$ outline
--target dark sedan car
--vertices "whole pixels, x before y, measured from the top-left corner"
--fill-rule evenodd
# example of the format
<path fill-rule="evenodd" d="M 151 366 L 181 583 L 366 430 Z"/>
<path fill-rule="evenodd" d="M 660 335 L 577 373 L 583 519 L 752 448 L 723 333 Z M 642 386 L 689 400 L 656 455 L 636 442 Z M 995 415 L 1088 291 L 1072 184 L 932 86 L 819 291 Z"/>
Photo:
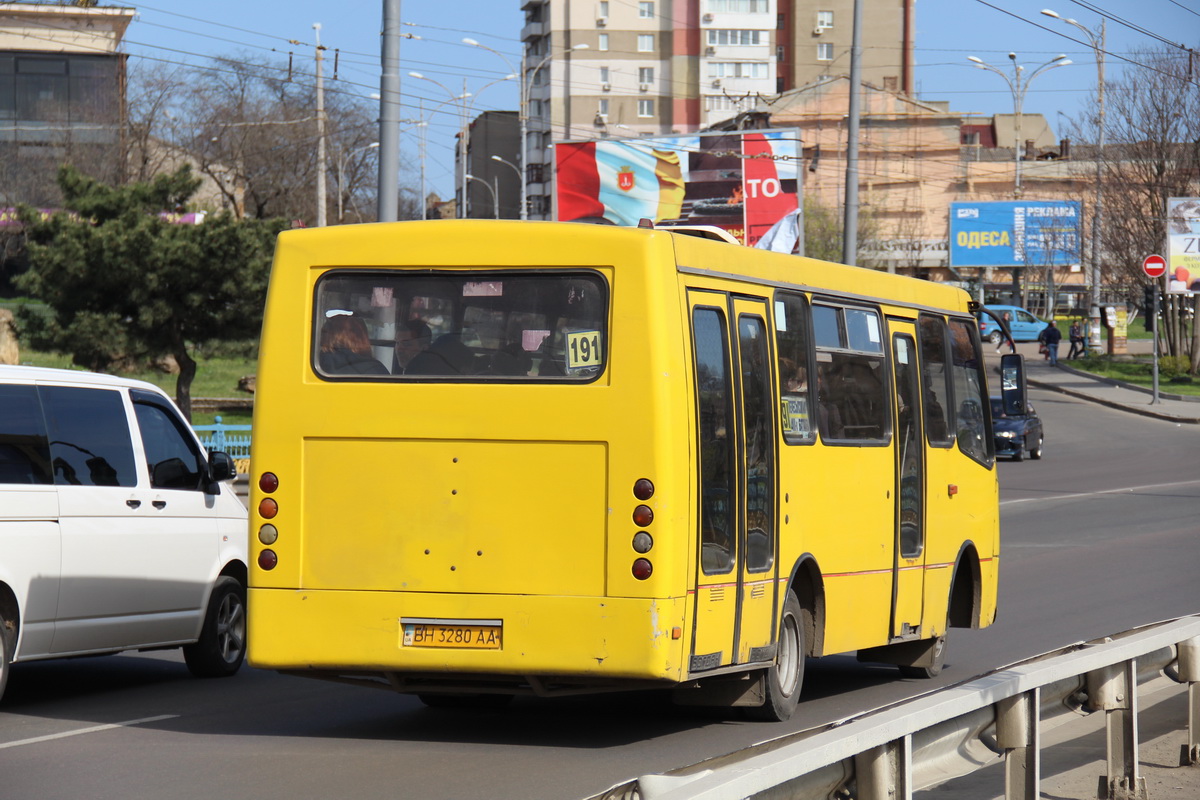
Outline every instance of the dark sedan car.
<path fill-rule="evenodd" d="M 1028 403 L 1026 414 L 1006 415 L 1001 397 L 990 398 L 993 421 L 993 433 L 997 457 L 1007 456 L 1016 461 L 1022 461 L 1026 453 L 1033 459 L 1040 459 L 1043 451 L 1043 428 L 1041 420 L 1032 404 Z"/>

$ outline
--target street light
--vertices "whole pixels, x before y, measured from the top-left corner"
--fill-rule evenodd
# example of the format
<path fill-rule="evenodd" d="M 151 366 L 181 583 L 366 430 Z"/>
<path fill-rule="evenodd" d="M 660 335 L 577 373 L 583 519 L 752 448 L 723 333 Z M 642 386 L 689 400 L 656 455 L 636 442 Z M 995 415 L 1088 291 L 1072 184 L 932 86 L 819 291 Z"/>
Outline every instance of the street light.
<path fill-rule="evenodd" d="M 520 197 L 520 220 L 528 220 L 527 175 L 528 169 L 527 143 L 528 113 L 530 86 L 538 71 L 553 59 L 553 54 L 548 54 L 531 70 L 527 70 L 526 51 L 523 47 L 520 67 L 519 107 L 520 163 L 519 173 Z M 470 38 L 462 38 L 463 43 L 490 51 L 500 57 L 512 71 L 513 65 L 509 58 L 496 50 Z M 590 45 L 582 43 L 569 48 L 566 52 L 588 49 Z"/>
<path fill-rule="evenodd" d="M 474 181 L 481 184 L 486 187 L 491 195 L 493 200 L 494 218 L 499 219 L 498 193 L 495 187 L 487 183 L 487 181 L 468 173 L 465 177 L 467 181 Z"/>
<path fill-rule="evenodd" d="M 1035 69 L 1028 77 L 1024 77 L 1024 66 L 1016 63 L 1016 53 L 1009 52 L 1008 56 L 1013 65 L 1013 78 L 1009 78 L 1003 71 L 974 56 L 967 57 L 978 68 L 987 70 L 1000 76 L 1008 85 L 1013 95 L 1015 121 L 1014 125 L 1015 133 L 1014 198 L 1019 198 L 1022 192 L 1021 183 L 1022 142 L 1021 137 L 1022 108 L 1025 94 L 1032 81 L 1040 74 L 1052 68 L 1068 65 L 1074 63 L 1063 54 L 1059 55 Z"/>
<path fill-rule="evenodd" d="M 523 187 L 523 176 L 521 170 L 517 165 L 498 155 L 490 155 L 491 160 L 504 164 L 516 172 L 520 186 Z M 523 220 L 526 217 L 522 216 Z"/>
<path fill-rule="evenodd" d="M 338 162 L 338 223 L 343 224 L 343 198 L 345 194 L 344 174 L 345 166 L 349 158 L 361 152 L 380 147 L 380 142 L 373 142 L 368 145 L 353 149 L 342 154 Z"/>
<path fill-rule="evenodd" d="M 1044 9 L 1041 13 L 1073 26 L 1084 33 L 1095 53 L 1098 73 L 1097 91 L 1098 135 L 1096 157 L 1096 192 L 1092 233 L 1092 262 L 1089 319 L 1089 348 L 1098 353 L 1101 343 L 1100 338 L 1101 324 L 1100 301 L 1103 202 L 1103 155 L 1105 144 L 1105 58 L 1106 20 L 1102 17 L 1098 35 L 1074 19 L 1062 17 L 1051 9 Z"/>
<path fill-rule="evenodd" d="M 458 101 L 460 113 L 460 128 L 459 143 L 460 159 L 464 173 L 464 177 L 461 186 L 462 202 L 457 215 L 463 219 L 466 215 L 466 187 L 467 183 L 465 178 L 466 164 L 466 146 L 465 135 L 467 110 L 465 102 L 471 95 L 464 90 L 463 94 L 457 95 L 443 84 L 418 72 L 410 71 L 408 76 L 430 82 L 442 88 L 450 98 L 447 102 Z"/>

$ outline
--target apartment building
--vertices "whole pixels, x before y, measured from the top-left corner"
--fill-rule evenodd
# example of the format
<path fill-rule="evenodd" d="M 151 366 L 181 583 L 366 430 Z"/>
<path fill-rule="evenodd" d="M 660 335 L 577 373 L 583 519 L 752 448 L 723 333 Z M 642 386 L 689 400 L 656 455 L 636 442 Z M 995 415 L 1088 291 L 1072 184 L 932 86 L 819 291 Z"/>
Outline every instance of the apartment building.
<path fill-rule="evenodd" d="M 526 170 L 531 218 L 547 218 L 550 213 L 552 146 L 555 141 L 610 137 L 619 138 L 693 132 L 757 107 L 762 99 L 849 72 L 853 0 L 523 0 L 527 113 Z M 863 79 L 899 92 L 912 92 L 913 0 L 892 0 L 873 4 L 863 23 Z"/>

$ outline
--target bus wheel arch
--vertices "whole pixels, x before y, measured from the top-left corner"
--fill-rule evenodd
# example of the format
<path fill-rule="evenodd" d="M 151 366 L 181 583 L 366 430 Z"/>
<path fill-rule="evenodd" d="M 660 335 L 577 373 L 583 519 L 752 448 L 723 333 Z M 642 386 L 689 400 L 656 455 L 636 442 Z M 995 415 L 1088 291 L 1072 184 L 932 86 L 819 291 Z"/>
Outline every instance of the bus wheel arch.
<path fill-rule="evenodd" d="M 980 627 L 980 614 L 982 594 L 982 577 L 978 553 L 973 543 L 968 540 L 960 549 L 952 576 L 948 610 L 948 627 L 976 629 Z"/>
<path fill-rule="evenodd" d="M 825 597 L 822 576 L 815 559 L 809 554 L 803 554 L 793 567 L 789 578 L 787 591 L 796 597 L 802 613 L 805 656 L 820 656 L 824 653 Z"/>

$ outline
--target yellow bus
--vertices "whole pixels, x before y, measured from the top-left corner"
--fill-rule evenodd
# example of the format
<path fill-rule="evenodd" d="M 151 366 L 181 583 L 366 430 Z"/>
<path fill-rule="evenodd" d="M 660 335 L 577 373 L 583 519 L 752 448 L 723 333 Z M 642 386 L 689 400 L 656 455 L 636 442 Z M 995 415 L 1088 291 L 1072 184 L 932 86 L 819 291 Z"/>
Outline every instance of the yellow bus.
<path fill-rule="evenodd" d="M 924 281 L 734 245 L 677 232 L 580 224 L 464 220 L 347 226 L 284 232 L 278 239 L 262 336 L 253 427 L 248 656 L 253 666 L 413 693 L 432 705 L 639 688 L 672 688 L 678 703 L 743 706 L 760 719 L 786 719 L 797 705 L 806 657 L 856 651 L 861 659 L 896 664 L 909 676 L 938 674 L 948 627 L 984 627 L 995 618 L 999 551 L 998 492 L 987 385 L 973 305 L 963 290 Z M 1024 378 L 1006 383 L 1014 403 Z"/>

